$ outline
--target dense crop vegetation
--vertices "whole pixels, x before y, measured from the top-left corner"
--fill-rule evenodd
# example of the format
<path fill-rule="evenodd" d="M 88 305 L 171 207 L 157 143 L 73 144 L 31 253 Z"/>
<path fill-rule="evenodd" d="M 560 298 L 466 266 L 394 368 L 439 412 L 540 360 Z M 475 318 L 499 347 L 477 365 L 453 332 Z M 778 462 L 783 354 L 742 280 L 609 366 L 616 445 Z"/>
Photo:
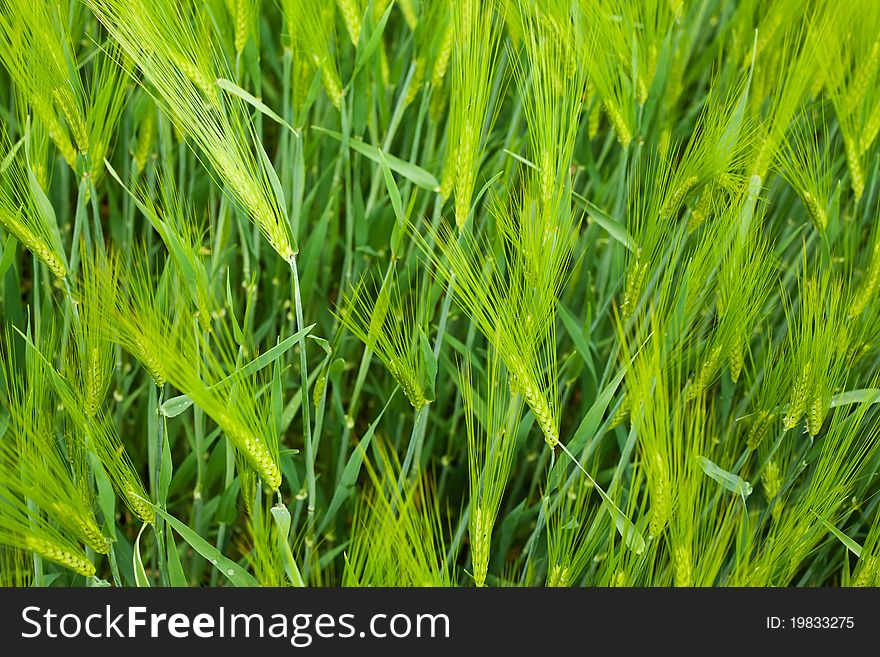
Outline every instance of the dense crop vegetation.
<path fill-rule="evenodd" d="M 880 2 L 873 0 L 135 0 L 0 0 L 0 583 L 7 585 L 278 585 L 701 586 L 872 585 L 880 583 L 880 298 Z"/>

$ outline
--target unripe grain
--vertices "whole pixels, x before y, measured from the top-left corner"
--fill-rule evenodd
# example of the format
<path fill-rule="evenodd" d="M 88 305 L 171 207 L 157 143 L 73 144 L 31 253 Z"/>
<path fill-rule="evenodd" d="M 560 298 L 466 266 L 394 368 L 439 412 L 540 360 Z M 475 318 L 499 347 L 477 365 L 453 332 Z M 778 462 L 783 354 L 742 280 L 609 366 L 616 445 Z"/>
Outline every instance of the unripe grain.
<path fill-rule="evenodd" d="M 771 513 L 774 520 L 778 519 L 781 513 L 783 507 L 781 499 L 774 501 L 781 489 L 782 485 L 782 474 L 779 466 L 776 461 L 770 460 L 766 466 L 762 478 L 764 494 L 768 503 L 774 503 Z"/>
<path fill-rule="evenodd" d="M 144 500 L 144 492 L 142 488 L 130 484 L 124 490 L 125 496 L 131 509 L 133 510 L 140 520 L 147 524 L 152 525 L 155 523 L 156 516 L 154 508 Z"/>
<path fill-rule="evenodd" d="M 268 202 L 265 194 L 259 188 L 253 178 L 238 169 L 236 164 L 230 160 L 223 168 L 227 180 L 243 205 L 258 226 L 270 245 L 285 261 L 289 261 L 295 255 L 291 246 L 288 234 L 281 226 L 281 221 L 276 214 L 276 210 Z"/>
<path fill-rule="evenodd" d="M 644 105 L 648 95 L 648 85 L 645 70 L 641 68 L 638 72 L 636 83 L 636 102 L 640 105 Z"/>
<path fill-rule="evenodd" d="M 823 391 L 814 391 L 807 414 L 807 429 L 810 435 L 814 437 L 818 434 L 821 429 L 830 406 L 830 395 Z"/>
<path fill-rule="evenodd" d="M 441 85 L 446 74 L 453 50 L 454 38 L 453 21 L 449 20 L 446 25 L 431 75 L 431 85 L 435 89 Z"/>
<path fill-rule="evenodd" d="M 699 181 L 699 177 L 695 175 L 691 175 L 677 186 L 672 192 L 666 201 L 661 212 L 661 217 L 670 217 L 678 211 L 685 198 Z"/>
<path fill-rule="evenodd" d="M 397 3 L 404 17 L 404 19 L 410 29 L 414 31 L 418 23 L 418 18 L 413 0 L 398 0 Z"/>
<path fill-rule="evenodd" d="M 197 318 L 203 332 L 207 334 L 212 331 L 210 304 L 207 298 L 207 294 L 202 286 L 198 286 L 196 295 L 198 307 Z"/>
<path fill-rule="evenodd" d="M 614 131 L 620 144 L 623 148 L 627 148 L 632 140 L 632 133 L 621 111 L 617 106 L 615 102 L 605 99 L 604 104 L 605 110 Z"/>
<path fill-rule="evenodd" d="M 89 146 L 88 130 L 86 126 L 85 121 L 76 104 L 72 91 L 67 88 L 62 87 L 57 89 L 53 93 L 53 98 L 65 119 L 69 125 L 78 149 L 84 153 L 88 152 Z"/>
<path fill-rule="evenodd" d="M 674 49 L 671 62 L 667 76 L 666 91 L 663 102 L 668 112 L 672 110 L 677 102 L 682 92 L 683 86 L 683 79 L 687 62 L 684 48 L 678 47 Z"/>
<path fill-rule="evenodd" d="M 388 364 L 389 371 L 398 382 L 405 395 L 410 402 L 414 409 L 418 410 L 428 403 L 427 397 L 421 384 L 419 383 L 417 374 L 404 362 L 393 358 Z"/>
<path fill-rule="evenodd" d="M 876 244 L 871 261 L 864 277 L 854 297 L 849 310 L 849 316 L 854 317 L 860 315 L 868 305 L 876 296 L 878 288 L 880 285 L 880 241 Z"/>
<path fill-rule="evenodd" d="M 158 387 L 163 388 L 168 379 L 167 373 L 161 363 L 161 360 L 147 346 L 138 335 L 134 334 L 131 337 L 131 344 L 134 354 L 151 376 Z"/>
<path fill-rule="evenodd" d="M 776 12 L 771 14 L 768 18 L 761 23 L 755 48 L 754 56 L 759 57 L 775 37 L 782 24 L 782 12 Z M 752 61 L 753 53 L 750 48 L 744 57 L 743 64 L 746 67 L 750 66 Z"/>
<path fill-rule="evenodd" d="M 691 211 L 688 223 L 688 232 L 692 233 L 701 225 L 706 221 L 713 206 L 715 198 L 718 193 L 718 188 L 714 185 L 707 185 L 703 190 L 699 198 Z"/>
<path fill-rule="evenodd" d="M 608 430 L 610 431 L 621 424 L 629 417 L 631 410 L 631 401 L 628 395 L 624 394 L 622 402 L 611 418 L 609 424 Z"/>
<path fill-rule="evenodd" d="M 89 418 L 93 418 L 96 414 L 102 403 L 109 381 L 105 375 L 106 371 L 102 364 L 104 359 L 99 346 L 95 343 L 88 351 L 88 360 L 84 379 L 84 409 Z"/>
<path fill-rule="evenodd" d="M 761 178 L 765 177 L 775 154 L 777 146 L 775 138 L 771 137 L 767 137 L 763 141 L 757 153 L 752 170 L 752 174 Z"/>
<path fill-rule="evenodd" d="M 247 0 L 235 0 L 234 31 L 234 45 L 237 54 L 241 54 L 245 47 L 248 36 L 248 7 Z"/>
<path fill-rule="evenodd" d="M 362 14 L 361 9 L 357 0 L 337 0 L 337 5 L 339 9 L 351 41 L 353 45 L 357 46 L 359 40 L 362 27 Z"/>
<path fill-rule="evenodd" d="M 64 159 L 71 168 L 75 168 L 77 155 L 76 149 L 71 141 L 67 130 L 62 126 L 54 109 L 44 98 L 34 98 L 32 101 L 35 113 L 43 123 L 47 131 L 50 138 Z"/>
<path fill-rule="evenodd" d="M 571 583 L 569 582 L 571 575 L 569 565 L 553 564 L 548 575 L 547 584 L 548 587 L 567 587 Z"/>
<path fill-rule="evenodd" d="M 783 420 L 785 431 L 795 427 L 807 408 L 809 393 L 811 386 L 811 365 L 808 361 L 805 365 L 795 385 L 792 390 L 788 413 L 786 415 Z"/>
<path fill-rule="evenodd" d="M 676 587 L 689 587 L 693 586 L 693 567 L 691 551 L 689 547 L 685 546 L 677 546 L 673 551 L 673 571 L 674 583 Z"/>
<path fill-rule="evenodd" d="M 92 518 L 85 517 L 70 505 L 62 502 L 57 502 L 52 504 L 52 509 L 56 515 L 70 521 L 75 524 L 79 531 L 82 538 L 92 549 L 101 554 L 108 554 L 111 543 L 101 532 Z"/>
<path fill-rule="evenodd" d="M 337 110 L 341 110 L 341 103 L 344 93 L 341 81 L 335 67 L 328 63 L 326 59 L 316 62 L 316 63 L 321 72 L 323 85 L 328 96 L 332 104 Z"/>
<path fill-rule="evenodd" d="M 214 81 L 207 76 L 203 71 L 190 60 L 176 52 L 172 51 L 169 54 L 173 62 L 183 75 L 187 77 L 211 102 L 212 104 L 216 104 L 217 98 Z"/>
<path fill-rule="evenodd" d="M 648 268 L 648 263 L 641 261 L 641 254 L 637 252 L 635 261 L 630 266 L 625 285 L 624 293 L 621 305 L 621 311 L 624 318 L 628 320 L 632 315 L 637 304 L 642 294 L 642 289 Z"/>
<path fill-rule="evenodd" d="M 415 68 L 407 90 L 407 94 L 405 100 L 405 105 L 410 105 L 417 97 L 421 90 L 425 75 L 426 61 L 424 57 L 420 56 L 415 59 Z"/>
<path fill-rule="evenodd" d="M 861 565 L 858 576 L 855 579 L 852 584 L 853 587 L 871 587 L 876 586 L 878 570 L 878 559 L 874 556 L 868 556 Z"/>
<path fill-rule="evenodd" d="M 28 534 L 24 539 L 24 544 L 27 550 L 33 552 L 46 559 L 62 565 L 75 572 L 86 577 L 92 576 L 96 572 L 94 566 L 84 555 L 73 553 L 65 547 L 57 545 L 45 539 Z"/>
<path fill-rule="evenodd" d="M 384 41 L 380 41 L 379 47 L 380 67 L 380 74 L 383 87 L 387 89 L 392 86 L 390 66 L 389 64 L 387 50 Z"/>
<path fill-rule="evenodd" d="M 470 538 L 471 556 L 473 565 L 474 579 L 477 587 L 484 587 L 488 566 L 492 525 L 491 520 L 483 508 L 478 505 L 474 507 Z"/>
<path fill-rule="evenodd" d="M 326 389 L 327 381 L 327 377 L 325 373 L 321 373 L 316 382 L 313 388 L 313 402 L 315 406 L 319 405 Z"/>
<path fill-rule="evenodd" d="M 387 8 L 391 2 L 391 0 L 373 0 L 373 16 L 375 21 L 378 21 L 385 12 Z"/>
<path fill-rule="evenodd" d="M 589 139 L 592 140 L 598 135 L 602 110 L 602 104 L 598 102 L 592 104 L 587 120 L 588 132 Z"/>
<path fill-rule="evenodd" d="M 814 195 L 808 191 L 803 191 L 802 198 L 804 204 L 814 224 L 819 230 L 823 231 L 827 228 L 828 222 L 828 217 L 827 213 L 822 205 Z"/>
<path fill-rule="evenodd" d="M 775 420 L 775 415 L 766 410 L 758 412 L 751 424 L 746 443 L 749 450 L 754 451 L 758 448 L 771 424 Z"/>
<path fill-rule="evenodd" d="M 92 142 L 91 146 L 90 161 L 90 168 L 89 175 L 91 176 L 93 186 L 98 184 L 104 171 L 104 160 L 107 154 L 109 146 L 104 138 Z M 87 187 L 86 192 L 88 195 L 90 192 L 90 187 Z"/>
<path fill-rule="evenodd" d="M 542 390 L 536 385 L 531 376 L 527 374 L 524 366 L 518 363 L 516 369 L 510 368 L 510 376 L 519 391 L 534 414 L 536 421 L 543 433 L 547 444 L 551 449 L 556 447 L 559 441 L 558 436 L 558 423 L 553 413 L 551 406 Z"/>
<path fill-rule="evenodd" d="M 858 149 L 854 138 L 844 136 L 844 142 L 847 164 L 850 174 L 852 187 L 856 201 L 859 201 L 864 191 L 865 184 L 864 175 L 859 157 Z"/>
<path fill-rule="evenodd" d="M 62 279 L 66 277 L 66 268 L 63 261 L 44 238 L 33 231 L 26 224 L 17 214 L 10 212 L 5 208 L 0 207 L 0 222 L 11 232 L 58 277 Z"/>
<path fill-rule="evenodd" d="M 686 397 L 689 400 L 697 397 L 705 390 L 715 377 L 720 364 L 723 353 L 721 345 L 716 345 L 711 348 L 705 360 L 701 366 L 695 380 L 689 388 Z"/>
<path fill-rule="evenodd" d="M 651 536 L 658 538 L 664 529 L 669 519 L 671 511 L 671 489 L 665 462 L 659 454 L 654 454 L 653 460 L 654 464 L 654 470 L 650 479 L 651 503 L 651 518 L 649 530 Z"/>
<path fill-rule="evenodd" d="M 863 61 L 850 84 L 846 100 L 846 105 L 852 112 L 857 112 L 861 106 L 863 101 L 880 66 L 880 41 L 875 41 L 868 55 Z"/>
<path fill-rule="evenodd" d="M 271 489 L 276 490 L 281 486 L 281 473 L 277 463 L 264 441 L 257 436 L 245 425 L 239 420 L 227 413 L 222 413 L 217 419 L 218 424 L 228 436 L 232 442 L 253 465 L 267 486 Z"/>
<path fill-rule="evenodd" d="M 728 357 L 728 361 L 731 379 L 734 383 L 738 382 L 744 366 L 744 340 L 739 339 L 735 339 L 731 347 Z"/>
<path fill-rule="evenodd" d="M 455 167 L 458 160 L 457 153 L 457 144 L 447 140 L 446 152 L 444 163 L 443 172 L 439 192 L 441 199 L 445 202 L 451 195 L 455 185 L 456 173 Z"/>
<path fill-rule="evenodd" d="M 880 129 L 880 96 L 878 96 L 873 105 L 866 118 L 859 143 L 859 150 L 861 155 L 865 154 L 873 144 Z"/>

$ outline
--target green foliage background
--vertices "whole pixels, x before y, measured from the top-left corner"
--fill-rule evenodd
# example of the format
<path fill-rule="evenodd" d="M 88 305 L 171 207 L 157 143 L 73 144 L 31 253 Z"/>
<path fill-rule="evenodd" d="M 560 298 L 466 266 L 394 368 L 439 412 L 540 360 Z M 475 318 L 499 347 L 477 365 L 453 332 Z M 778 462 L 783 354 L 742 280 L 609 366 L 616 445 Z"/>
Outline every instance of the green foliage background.
<path fill-rule="evenodd" d="M 0 584 L 17 586 L 126 585 L 848 586 L 878 583 L 877 467 L 880 432 L 880 230 L 877 133 L 880 127 L 880 4 L 872 0 L 337 0 L 0 0 L 0 314 L 4 328 L 0 422 Z"/>

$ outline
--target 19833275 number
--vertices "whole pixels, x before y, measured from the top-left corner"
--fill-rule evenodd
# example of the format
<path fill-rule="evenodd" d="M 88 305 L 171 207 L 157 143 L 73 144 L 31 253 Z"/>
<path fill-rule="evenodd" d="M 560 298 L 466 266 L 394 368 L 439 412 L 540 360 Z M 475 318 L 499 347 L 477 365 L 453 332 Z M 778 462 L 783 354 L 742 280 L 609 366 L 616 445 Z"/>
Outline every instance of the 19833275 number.
<path fill-rule="evenodd" d="M 854 617 L 850 616 L 795 616 L 784 618 L 769 615 L 766 619 L 766 629 L 853 629 L 855 626 Z"/>

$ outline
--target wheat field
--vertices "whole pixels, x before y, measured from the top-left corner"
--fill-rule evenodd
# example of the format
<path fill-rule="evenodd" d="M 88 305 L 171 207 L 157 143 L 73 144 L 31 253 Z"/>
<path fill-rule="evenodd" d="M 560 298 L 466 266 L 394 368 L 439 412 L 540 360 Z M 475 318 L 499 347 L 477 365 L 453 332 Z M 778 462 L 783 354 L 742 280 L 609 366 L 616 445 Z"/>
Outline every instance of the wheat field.
<path fill-rule="evenodd" d="M 870 586 L 880 584 L 880 152 L 880 3 L 872 0 L 214 0 L 0 0 L 0 585 L 11 586 Z"/>

